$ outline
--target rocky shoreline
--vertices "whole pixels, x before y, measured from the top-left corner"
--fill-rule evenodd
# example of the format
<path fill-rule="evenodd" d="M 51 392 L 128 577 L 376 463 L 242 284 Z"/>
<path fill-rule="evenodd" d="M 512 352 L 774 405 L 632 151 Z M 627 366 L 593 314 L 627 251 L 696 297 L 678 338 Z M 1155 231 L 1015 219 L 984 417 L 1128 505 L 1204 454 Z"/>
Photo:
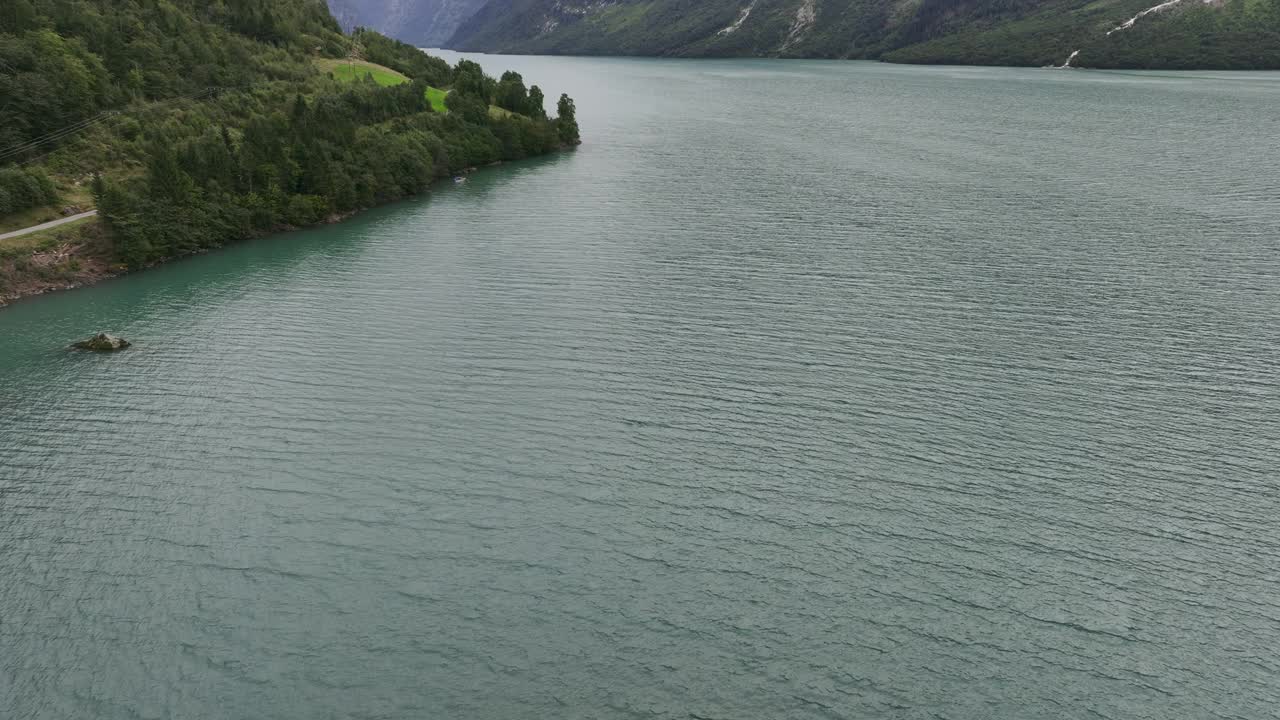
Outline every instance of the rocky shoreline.
<path fill-rule="evenodd" d="M 90 223 L 67 230 L 55 246 L 36 250 L 26 257 L 0 258 L 0 310 L 16 301 L 54 292 L 72 290 L 96 284 L 105 280 L 148 269 L 207 251 L 172 257 L 155 264 L 132 270 L 114 261 L 107 250 L 100 219 L 95 219 Z M 341 223 L 370 208 L 331 215 L 316 225 L 302 227 L 285 225 L 277 227 L 271 233 L 244 239 L 250 241 L 276 234 Z M 475 172 L 481 168 L 469 167 L 458 172 L 465 175 Z M 438 178 L 433 184 L 448 181 L 452 176 Z M 493 167 L 505 163 L 498 161 L 483 167 Z M 394 202 L 416 196 L 406 196 L 388 202 Z M 561 151 L 570 149 L 574 146 L 564 146 Z M 423 193 L 430 192 L 430 186 Z"/>
<path fill-rule="evenodd" d="M 172 257 L 160 262 L 132 270 L 112 260 L 98 241 L 64 241 L 49 250 L 37 250 L 27 257 L 5 261 L 0 259 L 0 280 L 8 274 L 9 284 L 0 294 L 0 309 L 18 300 L 54 292 L 78 289 L 120 276 L 143 271 L 178 260 L 209 252 L 205 251 Z M 340 223 L 356 215 L 359 211 L 331 215 L 318 225 L 304 227 L 280 226 L 271 233 L 244 239 L 250 241 L 276 234 Z M 102 228 L 98 219 L 80 231 L 101 236 Z"/>

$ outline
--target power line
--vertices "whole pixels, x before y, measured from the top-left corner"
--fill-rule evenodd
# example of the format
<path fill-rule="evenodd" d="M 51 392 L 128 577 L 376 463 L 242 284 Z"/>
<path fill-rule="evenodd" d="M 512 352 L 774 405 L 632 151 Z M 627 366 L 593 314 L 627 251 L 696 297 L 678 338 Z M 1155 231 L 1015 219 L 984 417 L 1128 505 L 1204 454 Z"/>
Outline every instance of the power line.
<path fill-rule="evenodd" d="M 0 151 L 0 162 L 37 148 L 42 145 L 61 140 L 84 130 L 111 117 L 128 111 L 110 110 L 42 135 L 4 150 Z M 200 90 L 156 102 L 145 107 L 137 109 L 135 113 L 154 109 L 161 105 L 185 100 L 196 101 L 216 93 L 221 87 L 209 86 Z M 47 153 L 38 157 L 45 157 Z M 21 164 L 26 164 L 29 160 Z"/>
<path fill-rule="evenodd" d="M 30 150 L 47 143 L 52 142 L 85 129 L 118 113 L 114 111 L 107 111 L 81 121 L 0 152 L 0 160 L 10 156 Z"/>

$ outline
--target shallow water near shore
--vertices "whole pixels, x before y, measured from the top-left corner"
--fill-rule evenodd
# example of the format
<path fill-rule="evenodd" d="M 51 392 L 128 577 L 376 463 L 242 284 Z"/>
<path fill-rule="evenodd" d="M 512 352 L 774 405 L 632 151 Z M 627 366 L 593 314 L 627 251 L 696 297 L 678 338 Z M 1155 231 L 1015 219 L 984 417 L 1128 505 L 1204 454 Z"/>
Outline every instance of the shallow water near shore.
<path fill-rule="evenodd" d="M 481 170 L 462 183 L 331 226 L 266 238 L 85 289 L 21 301 L 0 312 L 0 718 L 1061 718 L 1264 718 L 1280 703 L 1280 229 L 1280 73 L 1108 73 L 760 60 L 702 61 L 477 56 L 492 74 L 513 67 L 548 93 L 574 96 L 586 143 L 573 153 Z M 135 343 L 112 356 L 70 352 L 66 345 L 103 329 Z"/>

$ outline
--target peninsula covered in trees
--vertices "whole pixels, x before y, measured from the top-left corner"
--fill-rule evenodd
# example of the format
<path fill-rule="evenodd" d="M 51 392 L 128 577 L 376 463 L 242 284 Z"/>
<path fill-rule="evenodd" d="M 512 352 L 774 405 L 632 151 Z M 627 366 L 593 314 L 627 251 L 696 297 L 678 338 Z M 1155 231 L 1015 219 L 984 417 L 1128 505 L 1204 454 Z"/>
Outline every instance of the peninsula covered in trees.
<path fill-rule="evenodd" d="M 556 118 L 547 116 L 543 91 L 511 71 L 496 79 L 468 60 L 454 65 L 366 29 L 344 35 L 322 0 L 11 0 L 0 11 L 0 170 L 0 234 L 95 206 L 98 220 L 0 241 L 0 298 L 86 281 L 96 275 L 136 268 L 281 229 L 321 223 L 367 207 L 420 192 L 437 179 L 469 167 L 544 154 L 580 142 L 572 99 L 561 95 Z"/>

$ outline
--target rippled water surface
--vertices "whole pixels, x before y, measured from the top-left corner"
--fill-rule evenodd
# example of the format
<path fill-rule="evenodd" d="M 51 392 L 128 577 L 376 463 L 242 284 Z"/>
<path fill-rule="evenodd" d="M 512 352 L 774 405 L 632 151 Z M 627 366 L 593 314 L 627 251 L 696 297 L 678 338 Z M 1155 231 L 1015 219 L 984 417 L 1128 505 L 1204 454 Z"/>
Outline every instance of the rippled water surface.
<path fill-rule="evenodd" d="M 513 66 L 549 92 L 574 94 L 588 142 L 576 153 L 498 168 L 338 226 L 265 239 L 96 287 L 18 303 L 0 316 L 0 717 L 17 719 L 628 718 L 1275 718 L 1280 685 L 1280 75 L 1087 73 L 809 62 L 484 58 L 490 72 Z M 67 353 L 65 344 L 98 329 L 120 332 L 137 346 L 111 357 Z"/>

